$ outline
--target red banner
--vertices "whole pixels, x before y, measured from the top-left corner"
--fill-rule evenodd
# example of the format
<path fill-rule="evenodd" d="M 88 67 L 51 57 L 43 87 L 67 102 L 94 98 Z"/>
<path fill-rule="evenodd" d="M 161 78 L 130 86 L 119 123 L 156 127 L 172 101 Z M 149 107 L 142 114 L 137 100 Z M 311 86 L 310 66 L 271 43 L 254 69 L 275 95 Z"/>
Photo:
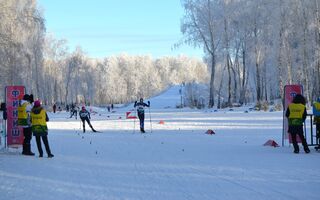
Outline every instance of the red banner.
<path fill-rule="evenodd" d="M 289 139 L 289 143 L 292 143 L 291 138 L 291 134 L 288 134 L 288 120 L 285 115 L 287 109 L 290 103 L 292 103 L 292 102 L 294 98 L 297 94 L 303 94 L 303 89 L 302 85 L 286 85 L 284 89 L 284 108 L 283 112 L 284 124 L 283 130 L 284 128 L 284 137 L 285 139 Z M 300 142 L 302 142 L 301 141 L 298 135 L 297 136 L 297 141 Z"/>
<path fill-rule="evenodd" d="M 6 89 L 5 96 L 6 94 L 7 115 L 7 145 L 10 146 L 18 146 L 23 144 L 23 138 L 24 140 L 23 133 L 23 128 L 18 126 L 18 113 L 17 109 L 19 105 L 19 99 L 20 101 L 23 97 L 25 93 L 25 87 L 23 86 L 7 86 Z"/>

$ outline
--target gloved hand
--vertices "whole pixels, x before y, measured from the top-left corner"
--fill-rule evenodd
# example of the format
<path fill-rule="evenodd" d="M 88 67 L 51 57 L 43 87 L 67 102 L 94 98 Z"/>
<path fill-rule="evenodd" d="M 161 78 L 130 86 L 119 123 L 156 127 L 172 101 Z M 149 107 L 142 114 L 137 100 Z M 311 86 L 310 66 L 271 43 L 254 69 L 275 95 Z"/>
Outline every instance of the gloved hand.
<path fill-rule="evenodd" d="M 150 106 L 150 101 L 148 101 L 148 105 Z"/>

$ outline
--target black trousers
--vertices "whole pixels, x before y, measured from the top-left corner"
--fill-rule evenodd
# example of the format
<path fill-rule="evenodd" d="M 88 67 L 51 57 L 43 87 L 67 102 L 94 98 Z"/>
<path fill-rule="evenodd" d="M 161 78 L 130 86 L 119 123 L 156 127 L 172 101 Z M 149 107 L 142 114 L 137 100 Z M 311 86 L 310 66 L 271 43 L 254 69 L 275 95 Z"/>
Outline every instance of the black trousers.
<path fill-rule="evenodd" d="M 320 145 L 320 123 L 316 123 L 316 137 L 318 141 L 319 145 Z"/>
<path fill-rule="evenodd" d="M 77 120 L 77 111 L 75 110 L 76 111 L 72 111 L 71 114 L 70 118 L 72 118 L 74 115 Z"/>
<path fill-rule="evenodd" d="M 294 150 L 299 151 L 299 146 L 296 139 L 296 135 L 299 135 L 300 138 L 303 146 L 305 150 L 308 149 L 309 149 L 307 144 L 306 141 L 305 137 L 304 136 L 302 131 L 302 133 L 298 133 L 294 132 L 296 133 L 291 133 L 292 141 L 294 148 Z"/>
<path fill-rule="evenodd" d="M 43 142 L 44 143 L 47 154 L 50 155 L 51 153 L 50 147 L 49 146 L 48 139 L 47 135 L 43 136 L 34 136 L 36 137 L 36 141 L 40 157 L 41 155 L 42 157 L 43 153 L 41 142 L 41 137 Z"/>
<path fill-rule="evenodd" d="M 88 117 L 83 117 L 85 118 L 81 118 L 83 125 L 83 130 L 85 133 L 85 121 L 86 121 L 91 129 L 94 130 L 92 126 Z"/>
<path fill-rule="evenodd" d="M 31 153 L 31 146 L 32 132 L 32 128 L 30 127 L 25 127 L 27 128 L 23 128 L 23 133 L 24 137 L 23 144 L 23 152 L 21 153 L 27 153 L 25 154 Z"/>
<path fill-rule="evenodd" d="M 140 122 L 140 128 L 143 129 L 144 129 L 144 125 L 145 115 L 144 113 L 138 113 L 138 117 Z"/>

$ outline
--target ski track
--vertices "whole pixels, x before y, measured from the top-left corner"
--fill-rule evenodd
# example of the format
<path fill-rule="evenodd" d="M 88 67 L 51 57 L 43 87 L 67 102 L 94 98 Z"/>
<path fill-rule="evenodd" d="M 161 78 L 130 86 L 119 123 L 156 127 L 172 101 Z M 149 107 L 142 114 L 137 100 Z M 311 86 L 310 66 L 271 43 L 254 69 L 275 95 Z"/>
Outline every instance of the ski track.
<path fill-rule="evenodd" d="M 67 113 L 61 113 L 57 115 L 50 114 L 49 133 L 49 142 L 55 156 L 53 159 L 21 156 L 19 152 L 0 152 L 0 199 L 24 200 L 85 200 L 89 199 L 96 200 L 142 200 L 146 199 L 187 200 L 241 200 L 252 199 L 267 200 L 272 199 L 279 200 L 317 199 L 319 195 L 320 174 L 317 165 L 320 161 L 319 154 L 313 151 L 309 156 L 302 153 L 294 155 L 291 147 L 275 148 L 261 146 L 265 141 L 272 138 L 279 142 L 281 138 L 282 120 L 282 113 L 255 113 L 231 112 L 215 113 L 184 110 L 177 112 L 169 110 L 154 110 L 152 121 L 153 133 L 150 133 L 150 125 L 147 114 L 145 125 L 148 133 L 140 134 L 137 129 L 139 120 L 135 120 L 136 131 L 133 135 L 134 120 L 125 120 L 120 112 L 93 116 L 92 125 L 103 133 L 93 133 L 87 127 L 87 133 L 82 133 L 82 128 L 80 122 L 73 119 L 67 119 Z M 209 128 L 215 129 L 216 135 L 207 135 L 203 133 Z M 32 139 L 32 149 L 36 151 L 35 141 Z M 165 120 L 165 125 L 158 124 L 159 120 Z"/>

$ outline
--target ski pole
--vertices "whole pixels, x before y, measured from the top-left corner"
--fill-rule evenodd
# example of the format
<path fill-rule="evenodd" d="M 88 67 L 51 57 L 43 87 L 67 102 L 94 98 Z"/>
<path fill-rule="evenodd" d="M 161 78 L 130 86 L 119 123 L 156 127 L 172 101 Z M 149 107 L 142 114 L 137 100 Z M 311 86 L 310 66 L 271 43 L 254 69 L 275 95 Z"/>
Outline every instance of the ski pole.
<path fill-rule="evenodd" d="M 152 134 L 152 129 L 151 116 L 150 105 L 149 107 L 149 111 L 150 123 L 151 132 Z"/>
<path fill-rule="evenodd" d="M 136 116 L 136 109 L 134 109 L 134 121 L 133 119 L 134 123 L 134 127 L 133 134 L 135 134 L 135 126 L 136 122 L 135 124 Z"/>

